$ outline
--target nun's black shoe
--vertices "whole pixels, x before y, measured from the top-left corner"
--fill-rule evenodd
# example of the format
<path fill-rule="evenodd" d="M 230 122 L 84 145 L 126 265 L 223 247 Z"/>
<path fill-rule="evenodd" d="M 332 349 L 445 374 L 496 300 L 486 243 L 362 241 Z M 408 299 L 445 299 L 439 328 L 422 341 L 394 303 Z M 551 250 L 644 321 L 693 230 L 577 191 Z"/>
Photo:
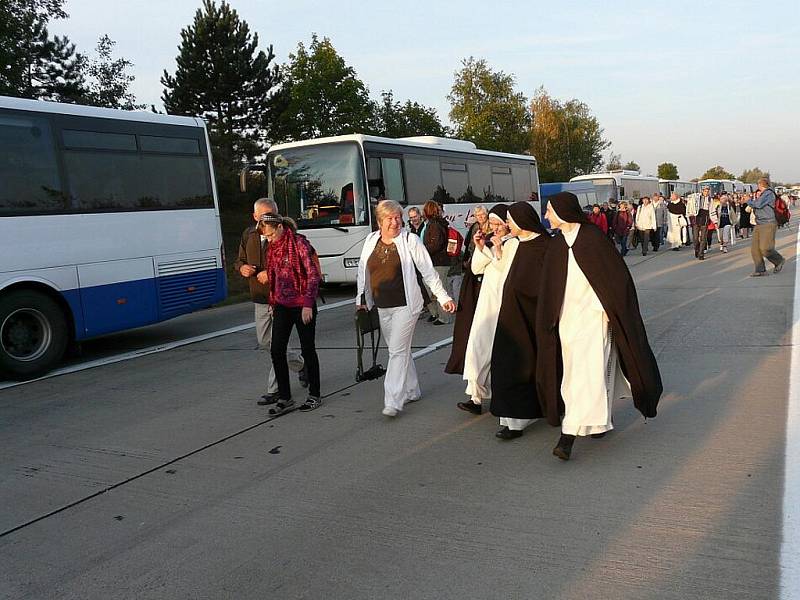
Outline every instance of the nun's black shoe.
<path fill-rule="evenodd" d="M 469 412 L 475 415 L 481 415 L 482 405 L 476 404 L 471 401 L 466 402 L 458 402 L 457 405 L 458 408 L 467 412 Z"/>
<path fill-rule="evenodd" d="M 569 460 L 575 439 L 575 435 L 570 435 L 562 434 L 557 445 L 553 450 L 553 454 L 557 457 L 563 460 Z"/>
<path fill-rule="evenodd" d="M 606 432 L 602 432 L 600 433 L 591 434 L 591 436 L 590 437 L 594 439 L 600 439 L 606 436 Z"/>
<path fill-rule="evenodd" d="M 505 440 L 509 440 L 517 438 L 523 436 L 523 431 L 519 430 L 510 430 L 506 425 L 495 434 L 498 438 Z"/>

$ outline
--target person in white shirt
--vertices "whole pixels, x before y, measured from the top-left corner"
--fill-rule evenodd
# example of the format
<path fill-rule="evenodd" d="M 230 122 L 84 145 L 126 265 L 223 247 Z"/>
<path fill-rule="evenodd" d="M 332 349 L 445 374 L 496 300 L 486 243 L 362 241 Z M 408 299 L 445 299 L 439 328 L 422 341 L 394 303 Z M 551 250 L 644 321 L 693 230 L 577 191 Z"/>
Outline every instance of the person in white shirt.
<path fill-rule="evenodd" d="M 651 203 L 649 197 L 645 196 L 642 200 L 641 204 L 636 214 L 635 226 L 640 239 L 643 257 L 647 255 L 648 243 L 652 235 L 656 235 L 656 229 L 657 225 L 655 209 Z"/>
<path fill-rule="evenodd" d="M 420 400 L 421 393 L 411 349 L 413 335 L 419 315 L 423 307 L 423 296 L 416 273 L 420 273 L 422 280 L 434 293 L 443 310 L 449 313 L 455 312 L 455 304 L 446 291 L 419 236 L 403 228 L 403 208 L 394 200 L 382 200 L 375 209 L 379 230 L 368 235 L 364 243 L 358 267 L 356 306 L 357 310 L 370 310 L 377 306 L 381 332 L 388 346 L 389 357 L 384 383 L 384 416 L 396 417 L 406 404 Z"/>

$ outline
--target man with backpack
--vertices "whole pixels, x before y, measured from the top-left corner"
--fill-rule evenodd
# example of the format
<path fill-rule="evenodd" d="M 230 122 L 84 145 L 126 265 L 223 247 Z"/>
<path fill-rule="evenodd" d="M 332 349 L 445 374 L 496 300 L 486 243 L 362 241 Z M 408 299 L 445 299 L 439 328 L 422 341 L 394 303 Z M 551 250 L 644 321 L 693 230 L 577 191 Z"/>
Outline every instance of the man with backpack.
<path fill-rule="evenodd" d="M 755 269 L 750 277 L 768 276 L 765 266 L 764 259 L 769 260 L 774 266 L 773 273 L 779 273 L 784 266 L 785 258 L 775 250 L 775 235 L 778 224 L 778 217 L 776 209 L 776 195 L 770 187 L 767 178 L 761 178 L 758 182 L 758 189 L 754 198 L 749 201 L 748 205 L 754 213 L 756 218 L 756 224 L 753 232 L 751 246 L 751 254 Z"/>

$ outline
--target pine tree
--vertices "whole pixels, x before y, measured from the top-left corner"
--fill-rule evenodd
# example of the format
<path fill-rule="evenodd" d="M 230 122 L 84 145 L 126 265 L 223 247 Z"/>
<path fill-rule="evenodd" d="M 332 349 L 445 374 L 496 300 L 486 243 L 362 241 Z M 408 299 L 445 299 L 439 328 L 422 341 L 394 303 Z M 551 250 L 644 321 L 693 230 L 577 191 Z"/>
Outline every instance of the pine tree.
<path fill-rule="evenodd" d="M 278 65 L 270 65 L 274 58 L 273 47 L 269 46 L 266 52 L 258 50 L 258 35 L 250 32 L 249 26 L 225 0 L 218 7 L 214 0 L 204 0 L 203 7 L 196 12 L 193 24 L 182 30 L 176 71 L 172 76 L 165 70 L 161 79 L 165 89 L 161 98 L 169 114 L 198 115 L 207 119 L 218 179 L 229 186 L 243 163 L 262 153 L 264 149 L 262 128 L 272 115 L 272 95 L 280 77 Z"/>
<path fill-rule="evenodd" d="M 87 92 L 83 70 L 84 60 L 67 37 L 50 36 L 47 27 L 50 20 L 68 17 L 63 10 L 63 0 L 4 0 L 0 5 L 0 94 L 67 102 L 85 102 Z"/>
<path fill-rule="evenodd" d="M 113 59 L 112 54 L 115 43 L 107 34 L 100 38 L 96 47 L 97 57 L 86 61 L 85 70 L 87 75 L 91 78 L 88 88 L 88 100 L 91 105 L 128 110 L 144 109 L 147 105 L 141 104 L 136 104 L 135 96 L 130 91 L 130 86 L 134 80 L 134 76 L 127 73 L 127 69 L 133 66 L 132 62 L 124 58 Z"/>

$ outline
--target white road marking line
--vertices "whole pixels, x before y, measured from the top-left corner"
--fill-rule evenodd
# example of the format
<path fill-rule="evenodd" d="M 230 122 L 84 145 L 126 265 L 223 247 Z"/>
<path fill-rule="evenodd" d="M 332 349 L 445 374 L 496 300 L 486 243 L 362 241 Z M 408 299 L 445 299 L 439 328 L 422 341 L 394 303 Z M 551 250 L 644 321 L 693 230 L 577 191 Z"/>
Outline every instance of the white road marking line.
<path fill-rule="evenodd" d="M 791 335 L 791 354 L 789 392 L 787 412 L 786 430 L 782 536 L 780 560 L 780 598 L 787 600 L 800 598 L 800 266 L 795 263 L 795 281 L 793 311 L 793 323 Z M 800 256 L 800 231 L 798 231 L 796 247 L 796 256 Z"/>
<path fill-rule="evenodd" d="M 415 360 L 425 356 L 434 352 L 451 344 L 453 340 L 452 335 L 451 337 L 441 340 L 430 345 L 413 353 L 411 358 Z"/>
<path fill-rule="evenodd" d="M 170 350 L 230 334 L 239 332 L 254 328 L 255 322 L 237 326 L 171 342 L 90 361 L 53 370 L 45 375 L 38 378 L 24 381 L 16 381 L 0 384 L 0 390 L 7 389 L 43 380 L 92 368 L 116 363 Z M 354 298 L 330 304 L 324 304 L 317 310 L 321 312 L 349 305 L 355 306 Z"/>

